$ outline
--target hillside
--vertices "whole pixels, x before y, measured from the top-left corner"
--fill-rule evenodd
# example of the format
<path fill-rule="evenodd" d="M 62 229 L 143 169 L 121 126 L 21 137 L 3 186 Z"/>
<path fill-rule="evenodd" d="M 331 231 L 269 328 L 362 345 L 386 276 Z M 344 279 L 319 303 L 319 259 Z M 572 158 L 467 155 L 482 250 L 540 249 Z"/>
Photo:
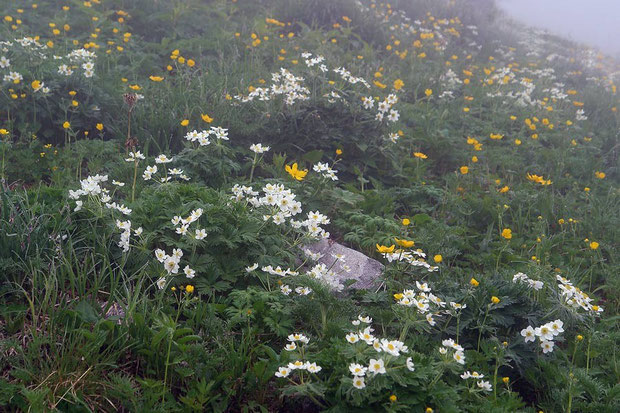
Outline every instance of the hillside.
<path fill-rule="evenodd" d="M 618 346 L 620 195 L 618 190 L 620 138 L 617 85 L 620 64 L 602 53 L 512 22 L 489 1 L 457 0 L 169 0 L 26 1 L 1 3 L 0 48 L 0 152 L 0 410 L 37 411 L 396 412 L 619 412 Z M 361 270 L 349 255 L 313 252 L 322 239 L 346 252 L 348 247 L 380 262 Z"/>

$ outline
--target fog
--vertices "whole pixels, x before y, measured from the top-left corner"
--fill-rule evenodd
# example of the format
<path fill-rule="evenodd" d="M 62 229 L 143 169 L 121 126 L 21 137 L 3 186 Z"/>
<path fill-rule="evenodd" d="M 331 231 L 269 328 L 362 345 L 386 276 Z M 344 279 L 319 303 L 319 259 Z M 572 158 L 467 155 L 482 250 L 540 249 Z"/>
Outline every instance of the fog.
<path fill-rule="evenodd" d="M 498 5 L 512 17 L 517 20 L 532 26 L 538 27 L 586 45 L 597 47 L 607 54 L 620 58 L 620 0 L 498 0 Z"/>

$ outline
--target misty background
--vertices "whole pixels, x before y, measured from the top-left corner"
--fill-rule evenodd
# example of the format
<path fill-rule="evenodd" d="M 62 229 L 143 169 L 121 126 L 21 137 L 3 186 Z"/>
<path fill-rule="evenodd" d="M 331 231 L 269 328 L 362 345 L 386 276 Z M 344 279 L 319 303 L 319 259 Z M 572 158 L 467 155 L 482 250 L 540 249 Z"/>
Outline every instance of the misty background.
<path fill-rule="evenodd" d="M 551 33 L 560 35 L 576 42 L 599 48 L 605 53 L 620 60 L 620 0 L 497 0 L 498 6 L 514 19 L 528 25 L 547 30 Z"/>

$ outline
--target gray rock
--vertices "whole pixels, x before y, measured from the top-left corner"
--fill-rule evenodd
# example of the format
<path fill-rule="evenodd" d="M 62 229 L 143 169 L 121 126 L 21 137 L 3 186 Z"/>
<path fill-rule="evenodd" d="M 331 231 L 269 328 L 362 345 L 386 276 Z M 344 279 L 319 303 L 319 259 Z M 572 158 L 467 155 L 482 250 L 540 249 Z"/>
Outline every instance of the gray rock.
<path fill-rule="evenodd" d="M 334 241 L 324 239 L 316 243 L 304 246 L 304 249 L 310 250 L 313 253 L 319 253 L 324 256 L 318 261 L 324 264 L 328 267 L 339 267 L 339 264 L 334 265 L 335 260 L 332 255 L 343 255 L 346 265 L 351 268 L 349 272 L 342 271 L 337 268 L 333 268 L 339 281 L 344 284 L 346 280 L 352 279 L 357 281 L 349 287 L 357 289 L 369 289 L 378 287 L 380 283 L 379 278 L 384 270 L 384 265 L 360 252 L 344 246 Z"/>

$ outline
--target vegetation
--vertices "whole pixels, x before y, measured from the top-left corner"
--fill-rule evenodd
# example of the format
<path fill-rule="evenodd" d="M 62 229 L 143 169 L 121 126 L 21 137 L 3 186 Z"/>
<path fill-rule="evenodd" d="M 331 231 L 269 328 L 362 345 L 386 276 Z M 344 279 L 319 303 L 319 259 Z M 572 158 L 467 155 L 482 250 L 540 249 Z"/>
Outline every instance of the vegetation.
<path fill-rule="evenodd" d="M 30 1 L 0 4 L 0 73 L 2 80 L 0 99 L 0 408 L 4 411 L 227 411 L 612 412 L 620 411 L 619 328 L 619 125 L 616 62 L 596 52 L 528 28 L 509 31 L 500 12 L 467 0 L 308 0 Z M 334 240 L 381 261 L 385 266 L 373 289 L 354 289 L 357 275 L 341 255 L 322 257 L 306 248 L 323 238 Z"/>

